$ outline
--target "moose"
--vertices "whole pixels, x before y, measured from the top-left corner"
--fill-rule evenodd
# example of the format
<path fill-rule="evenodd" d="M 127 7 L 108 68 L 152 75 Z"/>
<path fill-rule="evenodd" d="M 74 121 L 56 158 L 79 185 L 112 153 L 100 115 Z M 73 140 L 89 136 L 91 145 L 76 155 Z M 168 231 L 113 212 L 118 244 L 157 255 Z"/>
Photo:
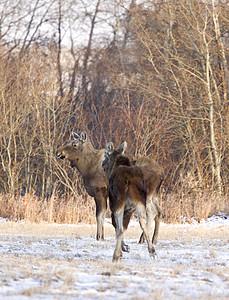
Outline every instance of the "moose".
<path fill-rule="evenodd" d="M 111 141 L 107 146 L 105 154 L 105 158 L 102 165 L 107 175 L 109 182 L 109 188 L 108 186 L 110 207 L 112 214 L 112 222 L 116 230 L 116 245 L 113 256 L 113 261 L 118 261 L 122 256 L 122 246 L 124 233 L 128 226 L 129 221 L 134 211 L 137 211 L 141 228 L 143 232 L 140 240 L 143 242 L 145 236 L 148 246 L 148 250 L 151 257 L 156 259 L 156 252 L 153 244 L 156 244 L 157 240 L 161 215 L 161 210 L 158 201 L 158 195 L 161 184 L 163 180 L 163 170 L 157 162 L 149 158 L 143 157 L 135 161 L 131 161 L 128 156 L 124 155 L 127 145 L 125 141 L 118 150 L 114 149 L 113 143 Z M 154 219 L 155 221 L 154 233 L 152 235 L 153 223 Z"/>
<path fill-rule="evenodd" d="M 107 176 L 102 166 L 102 162 L 104 161 L 104 154 L 106 149 L 102 149 L 98 150 L 94 149 L 90 141 L 88 141 L 86 132 L 84 131 L 79 135 L 72 131 L 73 140 L 68 144 L 61 147 L 57 149 L 56 156 L 61 159 L 66 159 L 70 161 L 71 167 L 76 167 L 82 176 L 85 189 L 90 196 L 94 198 L 96 205 L 96 212 L 97 230 L 96 239 L 100 241 L 104 240 L 104 221 L 107 209 L 108 187 L 108 181 Z M 122 250 L 129 253 L 129 247 L 122 240 Z M 129 224 L 129 219 L 127 215 L 127 221 Z M 142 243 L 144 240 L 142 238 Z"/>
<path fill-rule="evenodd" d="M 61 147 L 57 149 L 56 156 L 61 159 L 67 159 L 70 161 L 71 167 L 76 167 L 82 176 L 85 189 L 90 196 L 94 198 L 96 205 L 96 212 L 97 230 L 96 239 L 100 241 L 104 239 L 104 221 L 107 208 L 108 186 L 108 180 L 106 174 L 102 168 L 102 164 L 104 157 L 105 149 L 98 150 L 94 149 L 91 143 L 87 139 L 87 135 L 84 130 L 80 135 L 72 131 L 73 140 L 68 144 Z"/>

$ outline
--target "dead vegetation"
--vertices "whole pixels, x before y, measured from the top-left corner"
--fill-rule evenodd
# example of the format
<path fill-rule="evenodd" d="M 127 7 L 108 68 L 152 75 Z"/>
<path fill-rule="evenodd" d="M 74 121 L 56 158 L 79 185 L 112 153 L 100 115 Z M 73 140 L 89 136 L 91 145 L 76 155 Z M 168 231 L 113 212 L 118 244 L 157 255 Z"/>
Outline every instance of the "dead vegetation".
<path fill-rule="evenodd" d="M 81 223 L 94 224 L 96 223 L 95 214 L 95 207 L 93 197 L 73 196 L 59 198 L 57 194 L 48 199 L 42 199 L 35 195 L 27 194 L 23 196 L 12 197 L 0 196 L 0 217 L 15 221 L 23 220 L 38 223 L 45 222 L 54 223 L 76 224 Z M 208 194 L 203 194 L 194 196 L 184 196 L 181 200 L 176 194 L 172 194 L 167 198 L 160 199 L 162 211 L 162 221 L 170 223 L 183 223 L 184 220 L 191 223 L 194 219 L 197 221 L 208 218 L 209 216 L 223 212 L 229 215 L 228 204 L 228 198 L 225 196 L 220 196 L 216 193 Z M 108 209 L 107 213 L 107 217 L 110 217 L 110 213 Z"/>
<path fill-rule="evenodd" d="M 163 214 L 163 220 L 170 223 L 177 222 L 183 222 L 183 218 L 188 222 L 192 222 L 193 218 L 194 219 L 199 222 L 201 219 L 205 219 L 212 215 L 217 214 L 216 215 L 222 212 L 229 214 L 228 201 L 228 195 L 220 195 L 216 192 L 209 193 L 207 192 L 198 193 L 189 195 L 185 194 L 181 196 L 177 194 L 172 193 L 166 198 L 162 196 L 161 203 Z"/>
<path fill-rule="evenodd" d="M 9 198 L 9 197 L 0 196 L 0 209 L 1 217 L 3 217 L 13 221 L 25 220 L 38 223 L 45 222 L 54 223 L 77 224 L 81 222 L 91 224 L 95 223 L 95 206 L 93 200 L 89 198 L 83 199 L 83 197 L 77 196 L 77 198 L 72 196 L 60 198 L 54 195 L 48 199 L 40 199 L 38 196 L 26 194 L 27 195 Z"/>

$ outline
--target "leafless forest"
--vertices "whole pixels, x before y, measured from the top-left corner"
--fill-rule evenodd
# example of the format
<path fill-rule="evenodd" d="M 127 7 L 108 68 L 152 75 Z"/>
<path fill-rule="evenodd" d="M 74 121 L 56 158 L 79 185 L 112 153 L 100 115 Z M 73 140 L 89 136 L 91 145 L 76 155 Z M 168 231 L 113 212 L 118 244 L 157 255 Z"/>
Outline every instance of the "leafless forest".
<path fill-rule="evenodd" d="M 77 222 L 84 220 L 94 222 L 94 202 L 85 192 L 78 172 L 70 167 L 68 163 L 58 161 L 54 155 L 58 146 L 71 140 L 71 129 L 78 133 L 85 130 L 95 148 L 104 148 L 110 140 L 118 147 L 122 141 L 127 140 L 129 153 L 134 157 L 149 154 L 163 166 L 165 173 L 161 202 L 165 222 L 179 222 L 181 217 L 200 219 L 219 212 L 229 213 L 229 11 L 229 3 L 225 0 L 214 1 L 176 0 L 167 1 L 103 0 L 60 1 L 1 0 L 0 7 L 0 217 L 21 219 L 26 218 L 34 221 Z"/>

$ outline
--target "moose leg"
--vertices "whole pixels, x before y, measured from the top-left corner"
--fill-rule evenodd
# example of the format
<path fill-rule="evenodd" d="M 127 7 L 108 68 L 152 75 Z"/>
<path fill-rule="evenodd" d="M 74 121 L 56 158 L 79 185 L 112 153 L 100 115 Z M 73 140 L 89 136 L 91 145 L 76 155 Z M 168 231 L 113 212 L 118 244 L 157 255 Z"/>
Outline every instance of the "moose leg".
<path fill-rule="evenodd" d="M 132 207 L 128 209 L 124 209 L 123 223 L 124 231 L 126 231 L 128 227 L 130 220 L 130 219 L 132 215 L 135 210 L 135 207 Z M 129 251 L 129 246 L 123 242 L 125 241 L 123 239 L 122 241 L 122 250 L 125 252 L 129 252 L 130 250 Z"/>
<path fill-rule="evenodd" d="M 157 243 L 158 236 L 160 223 L 162 213 L 159 205 L 157 196 L 154 195 L 147 198 L 146 204 L 147 220 L 147 224 L 150 237 L 152 236 L 153 226 L 153 221 L 155 220 L 154 232 L 153 235 L 152 239 L 152 243 L 155 244 Z M 145 241 L 144 233 L 142 233 L 140 238 L 139 240 L 139 244 L 143 244 Z"/>
<path fill-rule="evenodd" d="M 123 233 L 123 238 L 121 243 L 121 247 L 123 252 L 129 252 L 129 247 L 124 241 L 124 235 Z M 114 215 L 115 214 L 111 213 L 112 224 L 116 230 L 117 227 Z M 126 227 L 126 223 L 124 223 L 128 220 L 126 220 L 127 216 L 125 216 L 125 210 L 124 212 L 123 223 L 124 231 L 126 230 L 128 225 Z"/>
<path fill-rule="evenodd" d="M 142 233 L 139 240 L 139 244 L 144 244 L 145 240 L 144 234 L 142 231 Z"/>
<path fill-rule="evenodd" d="M 153 209 L 152 204 L 152 196 L 147 196 L 146 203 L 146 207 L 147 221 L 148 231 L 150 236 L 152 236 L 152 229 L 153 219 L 152 221 L 153 216 L 152 209 Z M 139 240 L 139 244 L 144 244 L 145 241 L 145 237 L 143 231 L 142 233 Z"/>
<path fill-rule="evenodd" d="M 97 229 L 97 233 L 96 238 L 99 242 L 100 241 L 104 240 L 104 221 L 107 208 L 107 200 L 105 196 L 97 194 L 95 198 L 96 206 L 96 213 Z"/>
<path fill-rule="evenodd" d="M 141 228 L 142 229 L 146 239 L 148 246 L 148 250 L 151 257 L 155 259 L 156 257 L 156 253 L 155 248 L 154 248 L 150 238 L 147 226 L 145 221 L 146 219 L 146 210 L 144 205 L 142 204 L 138 204 L 137 207 L 137 209 L 139 217 L 139 221 Z M 148 220 L 148 217 L 147 218 Z"/>
<path fill-rule="evenodd" d="M 161 209 L 158 202 L 158 198 L 156 196 L 155 199 L 154 206 L 156 210 L 155 224 L 154 235 L 153 233 L 152 243 L 155 244 L 157 243 L 158 236 L 160 223 L 161 217 L 161 213 L 162 215 Z"/>
<path fill-rule="evenodd" d="M 115 250 L 113 256 L 113 261 L 118 261 L 122 256 L 122 242 L 124 233 L 123 226 L 123 216 L 124 210 L 122 210 L 118 213 L 114 213 L 114 217 L 116 225 L 116 245 Z"/>

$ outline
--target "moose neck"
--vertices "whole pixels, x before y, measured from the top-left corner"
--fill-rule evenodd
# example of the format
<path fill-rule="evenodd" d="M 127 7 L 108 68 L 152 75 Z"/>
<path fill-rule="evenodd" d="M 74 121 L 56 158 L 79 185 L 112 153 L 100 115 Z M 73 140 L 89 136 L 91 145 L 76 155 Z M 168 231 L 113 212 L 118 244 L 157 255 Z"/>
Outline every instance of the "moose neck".
<path fill-rule="evenodd" d="M 104 150 L 98 150 L 94 149 L 91 143 L 87 142 L 86 142 L 84 146 L 85 148 L 83 152 L 82 151 L 82 156 L 81 156 L 75 160 L 74 160 L 73 164 L 83 176 L 88 175 L 95 173 L 97 169 L 102 167 L 101 166 L 103 160 L 104 154 Z"/>

